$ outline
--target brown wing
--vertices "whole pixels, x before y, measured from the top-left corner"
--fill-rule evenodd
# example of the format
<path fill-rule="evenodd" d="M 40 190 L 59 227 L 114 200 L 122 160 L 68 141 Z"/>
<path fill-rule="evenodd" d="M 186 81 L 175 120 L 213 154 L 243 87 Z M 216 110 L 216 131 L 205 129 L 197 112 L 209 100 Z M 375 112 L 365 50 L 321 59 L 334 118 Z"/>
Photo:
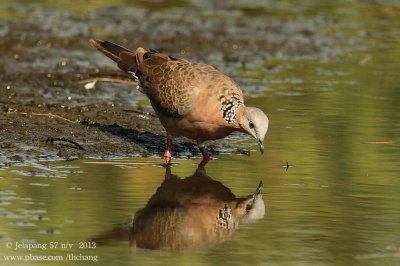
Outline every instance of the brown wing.
<path fill-rule="evenodd" d="M 107 41 L 93 39 L 89 42 L 96 48 L 114 61 L 118 63 L 119 68 L 138 77 L 143 91 L 149 97 L 154 108 L 166 116 L 173 117 L 182 117 L 196 104 L 194 100 L 199 93 L 206 95 L 206 99 L 216 98 L 219 102 L 221 106 L 222 116 L 230 123 L 236 118 L 232 108 L 237 108 L 237 104 L 242 104 L 243 100 L 242 92 L 235 82 L 211 66 L 204 64 L 191 63 L 185 60 L 159 53 L 154 50 L 147 51 L 142 48 L 138 48 L 134 53 L 125 48 Z"/>
<path fill-rule="evenodd" d="M 222 103 L 222 98 L 229 98 L 234 95 L 242 100 L 242 93 L 239 87 L 229 78 L 211 66 L 205 64 L 191 63 L 185 60 L 176 58 L 158 53 L 151 53 L 149 52 L 144 55 L 143 62 L 139 65 L 138 74 L 143 89 L 150 99 L 155 109 L 167 116 L 174 117 L 180 117 L 186 114 L 193 106 L 196 95 L 204 90 L 211 97 L 216 96 Z"/>

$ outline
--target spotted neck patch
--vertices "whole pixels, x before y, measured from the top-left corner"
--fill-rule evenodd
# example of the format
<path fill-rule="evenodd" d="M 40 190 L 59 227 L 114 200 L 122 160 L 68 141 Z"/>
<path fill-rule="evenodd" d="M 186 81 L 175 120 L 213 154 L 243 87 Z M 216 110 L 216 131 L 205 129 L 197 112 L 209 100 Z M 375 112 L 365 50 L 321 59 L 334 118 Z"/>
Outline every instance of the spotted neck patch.
<path fill-rule="evenodd" d="M 219 210 L 219 212 L 216 220 L 216 227 L 219 228 L 228 229 L 232 229 L 236 227 L 234 222 L 233 217 L 232 208 L 229 206 L 225 204 L 225 206 Z"/>
<path fill-rule="evenodd" d="M 221 96 L 220 100 L 221 102 L 221 108 L 222 116 L 226 121 L 229 125 L 230 124 L 234 123 L 237 117 L 237 111 L 239 106 L 243 104 L 242 100 L 236 95 L 234 95 L 229 98 L 224 97 L 226 96 Z"/>

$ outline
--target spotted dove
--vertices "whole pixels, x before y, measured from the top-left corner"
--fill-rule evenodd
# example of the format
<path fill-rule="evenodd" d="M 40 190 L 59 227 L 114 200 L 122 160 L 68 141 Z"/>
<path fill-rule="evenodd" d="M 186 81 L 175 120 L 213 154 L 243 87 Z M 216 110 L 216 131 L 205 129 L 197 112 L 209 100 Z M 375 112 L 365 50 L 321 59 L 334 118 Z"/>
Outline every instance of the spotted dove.
<path fill-rule="evenodd" d="M 167 145 L 164 157 L 166 162 L 170 162 L 171 156 L 172 137 L 181 136 L 196 140 L 203 157 L 202 164 L 207 163 L 210 158 L 205 149 L 205 141 L 223 138 L 235 131 L 243 132 L 253 136 L 257 141 L 262 154 L 264 150 L 263 141 L 268 128 L 268 117 L 258 108 L 245 106 L 241 89 L 234 81 L 210 65 L 199 63 L 192 63 L 186 60 L 166 55 L 151 49 L 147 51 L 140 47 L 134 52 L 113 43 L 91 38 L 90 43 L 108 57 L 117 63 L 119 68 L 131 75 L 138 81 L 140 91 L 146 94 L 167 133 Z"/>

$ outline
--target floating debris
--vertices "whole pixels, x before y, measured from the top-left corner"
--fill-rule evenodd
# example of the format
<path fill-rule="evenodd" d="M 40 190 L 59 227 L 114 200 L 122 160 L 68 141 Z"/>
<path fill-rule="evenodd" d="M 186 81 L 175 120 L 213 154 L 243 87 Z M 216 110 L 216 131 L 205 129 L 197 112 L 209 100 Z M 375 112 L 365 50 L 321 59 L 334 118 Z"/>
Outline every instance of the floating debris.
<path fill-rule="evenodd" d="M 287 161 L 286 164 L 285 164 L 281 167 L 285 168 L 285 169 L 287 172 L 289 168 L 293 168 L 294 166 L 289 164 Z"/>
<path fill-rule="evenodd" d="M 366 142 L 366 144 L 392 144 L 395 142 L 391 141 L 373 141 L 369 142 Z"/>
<path fill-rule="evenodd" d="M 95 80 L 85 84 L 84 87 L 87 91 L 88 90 L 94 89 L 97 82 L 97 79 L 95 79 Z"/>

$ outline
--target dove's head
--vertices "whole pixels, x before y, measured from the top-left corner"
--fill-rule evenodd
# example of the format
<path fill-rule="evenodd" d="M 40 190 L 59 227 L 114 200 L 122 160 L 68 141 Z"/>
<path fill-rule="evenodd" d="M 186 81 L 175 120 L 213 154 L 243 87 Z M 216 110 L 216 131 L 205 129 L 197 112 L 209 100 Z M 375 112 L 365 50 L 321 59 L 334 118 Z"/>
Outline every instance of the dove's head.
<path fill-rule="evenodd" d="M 239 118 L 239 124 L 241 131 L 250 135 L 254 137 L 257 141 L 261 154 L 263 154 L 264 150 L 264 144 L 263 146 L 264 138 L 268 129 L 268 125 L 269 121 L 268 118 L 263 111 L 258 108 L 252 107 L 244 107 L 243 112 L 242 110 L 241 115 Z"/>

